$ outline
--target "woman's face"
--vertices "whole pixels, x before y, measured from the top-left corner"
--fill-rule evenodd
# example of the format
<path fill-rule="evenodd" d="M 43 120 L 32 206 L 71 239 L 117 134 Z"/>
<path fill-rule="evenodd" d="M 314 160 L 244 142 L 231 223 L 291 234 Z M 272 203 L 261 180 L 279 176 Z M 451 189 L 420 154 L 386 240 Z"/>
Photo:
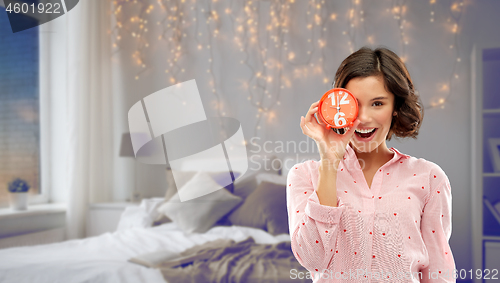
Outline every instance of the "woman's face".
<path fill-rule="evenodd" d="M 359 107 L 358 118 L 361 122 L 351 140 L 352 144 L 357 151 L 366 153 L 371 152 L 376 149 L 382 144 L 386 147 L 385 142 L 392 122 L 395 96 L 386 90 L 382 76 L 370 76 L 364 78 L 360 77 L 352 79 L 349 81 L 345 88 L 351 92 L 355 96 L 358 101 L 358 109 Z M 370 130 L 376 128 L 369 138 L 364 138 L 359 135 L 359 130 Z"/>

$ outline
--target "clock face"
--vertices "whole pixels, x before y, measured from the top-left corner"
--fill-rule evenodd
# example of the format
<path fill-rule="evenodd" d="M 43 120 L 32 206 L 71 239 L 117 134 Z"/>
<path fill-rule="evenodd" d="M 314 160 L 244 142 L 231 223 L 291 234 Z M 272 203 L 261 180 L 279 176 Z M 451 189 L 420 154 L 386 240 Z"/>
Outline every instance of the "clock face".
<path fill-rule="evenodd" d="M 339 88 L 334 88 L 325 93 L 321 99 L 319 105 L 319 116 L 328 127 L 337 128 L 343 128 L 352 125 L 352 122 L 357 118 L 358 112 L 358 104 L 356 98 L 347 89 Z"/>

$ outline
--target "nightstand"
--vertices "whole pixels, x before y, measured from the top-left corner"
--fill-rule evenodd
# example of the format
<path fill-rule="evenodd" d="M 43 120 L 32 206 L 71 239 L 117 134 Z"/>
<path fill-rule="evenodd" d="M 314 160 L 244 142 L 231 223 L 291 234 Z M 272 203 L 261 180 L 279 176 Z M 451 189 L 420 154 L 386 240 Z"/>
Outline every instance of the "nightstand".
<path fill-rule="evenodd" d="M 88 220 L 86 228 L 86 237 L 97 236 L 107 232 L 112 232 L 116 231 L 121 215 L 127 206 L 139 206 L 139 203 L 129 202 L 111 202 L 109 203 L 94 203 L 89 205 L 88 214 Z"/>

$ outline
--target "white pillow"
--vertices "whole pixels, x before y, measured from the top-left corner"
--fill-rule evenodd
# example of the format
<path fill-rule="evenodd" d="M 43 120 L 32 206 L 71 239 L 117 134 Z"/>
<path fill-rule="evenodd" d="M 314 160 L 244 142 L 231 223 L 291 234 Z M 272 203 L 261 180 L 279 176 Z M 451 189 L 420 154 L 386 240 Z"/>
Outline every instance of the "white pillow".
<path fill-rule="evenodd" d="M 143 208 L 136 206 L 127 206 L 121 215 L 119 222 L 117 226 L 117 231 L 125 230 L 130 229 L 136 227 L 144 228 L 152 226 L 153 221 L 152 219 Z"/>
<path fill-rule="evenodd" d="M 212 227 L 216 222 L 230 211 L 242 201 L 240 197 L 233 195 L 214 181 L 212 177 L 206 172 L 199 172 L 179 190 L 186 190 L 190 192 L 203 190 L 204 191 L 213 192 L 203 196 L 183 202 L 180 201 L 178 192 L 169 200 L 161 205 L 158 209 L 158 212 L 164 214 L 174 222 L 181 229 L 186 233 L 203 233 Z"/>
<path fill-rule="evenodd" d="M 117 227 L 117 231 L 124 230 L 136 227 L 146 228 L 147 227 L 151 227 L 153 222 L 158 218 L 158 214 L 157 209 L 160 204 L 164 202 L 164 198 L 151 198 L 149 199 L 142 199 L 140 206 L 127 206 L 121 216 Z"/>
<path fill-rule="evenodd" d="M 143 208 L 152 220 L 155 221 L 161 217 L 161 216 L 158 211 L 158 207 L 166 200 L 164 198 L 160 198 L 157 197 L 153 198 L 143 199 L 141 202 L 140 207 Z"/>

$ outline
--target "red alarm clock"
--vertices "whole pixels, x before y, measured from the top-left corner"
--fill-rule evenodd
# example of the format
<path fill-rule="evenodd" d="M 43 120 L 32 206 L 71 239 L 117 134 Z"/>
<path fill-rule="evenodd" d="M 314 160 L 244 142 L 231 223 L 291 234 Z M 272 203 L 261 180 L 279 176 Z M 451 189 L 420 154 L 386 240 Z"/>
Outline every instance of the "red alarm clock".
<path fill-rule="evenodd" d="M 353 125 L 354 120 L 356 120 L 358 113 L 358 106 L 357 99 L 347 89 L 341 88 L 335 88 L 326 92 L 322 97 L 319 103 L 318 113 L 321 120 L 326 124 L 327 128 L 344 128 Z"/>

